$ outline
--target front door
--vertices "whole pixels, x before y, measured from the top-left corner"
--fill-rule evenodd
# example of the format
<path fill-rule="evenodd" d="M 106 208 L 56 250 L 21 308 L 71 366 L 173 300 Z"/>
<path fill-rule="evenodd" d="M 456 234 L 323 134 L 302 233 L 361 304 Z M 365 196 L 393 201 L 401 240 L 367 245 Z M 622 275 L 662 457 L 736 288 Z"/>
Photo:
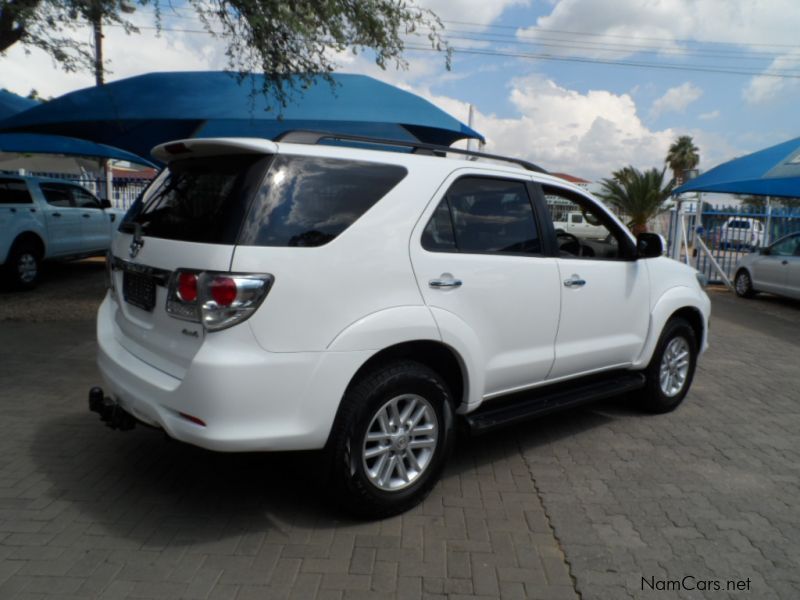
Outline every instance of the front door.
<path fill-rule="evenodd" d="M 552 367 L 561 293 L 555 259 L 544 254 L 542 238 L 525 180 L 466 175 L 450 180 L 429 207 L 412 235 L 411 257 L 419 287 L 439 326 L 444 343 L 457 348 L 469 345 L 472 357 L 478 356 L 476 370 L 486 375 L 478 394 L 485 397 L 543 381 Z"/>
<path fill-rule="evenodd" d="M 602 370 L 631 365 L 643 348 L 649 325 L 649 277 L 646 263 L 635 260 L 635 244 L 616 222 L 590 198 L 572 190 L 553 185 L 542 186 L 546 205 L 562 209 L 565 203 L 573 203 L 595 231 L 590 237 L 580 237 L 562 232 L 557 235 L 559 280 L 562 291 L 561 314 L 555 349 L 555 362 L 548 379 L 557 379 Z"/>

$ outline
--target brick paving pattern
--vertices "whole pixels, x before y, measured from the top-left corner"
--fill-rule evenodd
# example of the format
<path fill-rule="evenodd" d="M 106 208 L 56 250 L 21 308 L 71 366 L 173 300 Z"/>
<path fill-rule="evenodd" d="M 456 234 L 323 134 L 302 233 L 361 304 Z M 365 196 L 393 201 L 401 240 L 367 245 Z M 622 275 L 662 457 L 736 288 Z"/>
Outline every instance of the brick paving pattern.
<path fill-rule="evenodd" d="M 724 581 L 750 578 L 750 591 L 729 595 L 736 598 L 800 598 L 800 513 L 798 506 L 800 363 L 796 358 L 800 305 L 757 300 L 751 306 L 720 295 L 713 300 L 724 309 L 712 324 L 713 350 L 708 354 L 685 406 L 670 416 L 642 416 L 621 400 L 576 410 L 460 444 L 443 480 L 420 507 L 402 516 L 370 524 L 349 521 L 329 507 L 314 454 L 220 455 L 166 440 L 159 432 L 142 428 L 124 434 L 106 429 L 86 409 L 86 390 L 98 381 L 94 361 L 93 324 L 87 320 L 39 323 L 0 321 L 0 599 L 208 598 L 212 599 L 335 598 L 501 598 L 505 599 L 727 597 L 727 592 L 687 593 L 641 591 L 641 577 L 671 580 L 687 575 Z M 765 312 L 758 328 L 739 323 L 738 312 Z"/>

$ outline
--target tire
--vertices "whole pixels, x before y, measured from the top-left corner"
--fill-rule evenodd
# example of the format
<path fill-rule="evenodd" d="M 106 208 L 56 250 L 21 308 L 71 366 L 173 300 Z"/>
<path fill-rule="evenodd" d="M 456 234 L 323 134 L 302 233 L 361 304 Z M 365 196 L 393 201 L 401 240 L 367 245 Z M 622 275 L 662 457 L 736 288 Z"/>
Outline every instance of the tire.
<path fill-rule="evenodd" d="M 381 366 L 353 384 L 344 397 L 331 434 L 328 450 L 332 465 L 332 485 L 337 499 L 344 509 L 362 518 L 381 518 L 404 512 L 422 501 L 436 484 L 452 447 L 455 432 L 451 392 L 441 376 L 423 364 L 408 360 L 399 360 Z M 413 428 L 408 428 L 409 419 L 419 419 Z M 396 428 L 398 415 L 402 417 L 400 430 Z M 367 440 L 367 433 L 374 439 Z"/>
<path fill-rule="evenodd" d="M 698 345 L 694 331 L 688 322 L 681 318 L 672 318 L 665 325 L 651 360 L 644 373 L 646 377 L 646 384 L 639 393 L 641 406 L 648 412 L 658 414 L 669 412 L 678 407 L 685 397 L 691 385 L 696 366 Z"/>
<path fill-rule="evenodd" d="M 5 275 L 8 282 L 12 288 L 21 289 L 31 289 L 37 285 L 40 276 L 41 258 L 41 252 L 35 245 L 29 242 L 22 242 L 14 245 L 10 251 L 8 257 L 5 267 Z"/>
<path fill-rule="evenodd" d="M 751 298 L 755 296 L 755 291 L 752 286 L 752 280 L 748 271 L 744 269 L 740 269 L 736 274 L 734 281 L 734 288 L 737 295 L 743 298 Z"/>

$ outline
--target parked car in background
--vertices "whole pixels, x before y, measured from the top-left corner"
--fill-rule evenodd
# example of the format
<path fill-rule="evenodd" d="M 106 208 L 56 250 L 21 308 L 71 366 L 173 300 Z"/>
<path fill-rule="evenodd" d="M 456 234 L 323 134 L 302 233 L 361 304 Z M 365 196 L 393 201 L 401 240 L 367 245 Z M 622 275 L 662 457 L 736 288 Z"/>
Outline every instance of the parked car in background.
<path fill-rule="evenodd" d="M 52 259 L 74 259 L 105 254 L 109 249 L 113 232 L 125 211 L 113 209 L 107 200 L 99 200 L 90 192 L 81 186 L 64 180 L 21 176 L 0 175 L 0 269 L 4 279 L 14 287 L 31 288 L 38 282 L 41 261 Z"/>
<path fill-rule="evenodd" d="M 720 246 L 724 248 L 747 249 L 751 249 L 763 247 L 765 239 L 765 227 L 763 222 L 755 218 L 735 216 L 729 218 L 722 226 L 720 230 Z"/>
<path fill-rule="evenodd" d="M 606 237 L 608 233 L 606 229 L 598 222 L 592 221 L 592 217 L 579 211 L 573 211 L 561 216 L 564 220 L 553 221 L 553 223 L 556 233 L 563 232 L 571 234 L 579 238 L 586 239 L 602 239 Z"/>
<path fill-rule="evenodd" d="M 749 298 L 760 292 L 769 292 L 793 298 L 800 299 L 800 231 L 786 236 L 778 240 L 768 247 L 744 257 L 738 264 L 735 271 L 735 290 L 739 296 Z"/>

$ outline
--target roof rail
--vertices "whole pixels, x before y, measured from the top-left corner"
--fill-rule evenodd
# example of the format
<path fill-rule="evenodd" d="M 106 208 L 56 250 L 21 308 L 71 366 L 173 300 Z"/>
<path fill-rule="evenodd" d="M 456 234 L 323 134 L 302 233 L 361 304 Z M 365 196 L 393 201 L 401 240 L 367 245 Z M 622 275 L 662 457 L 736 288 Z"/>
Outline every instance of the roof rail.
<path fill-rule="evenodd" d="M 274 141 L 280 142 L 317 145 L 323 140 L 332 140 L 351 141 L 366 144 L 411 148 L 416 153 L 423 153 L 436 156 L 442 156 L 446 153 L 453 153 L 478 158 L 482 158 L 513 163 L 527 170 L 547 174 L 546 170 L 533 163 L 520 159 L 475 151 L 415 141 L 404 141 L 323 131 L 305 130 L 289 130 L 276 137 Z"/>

